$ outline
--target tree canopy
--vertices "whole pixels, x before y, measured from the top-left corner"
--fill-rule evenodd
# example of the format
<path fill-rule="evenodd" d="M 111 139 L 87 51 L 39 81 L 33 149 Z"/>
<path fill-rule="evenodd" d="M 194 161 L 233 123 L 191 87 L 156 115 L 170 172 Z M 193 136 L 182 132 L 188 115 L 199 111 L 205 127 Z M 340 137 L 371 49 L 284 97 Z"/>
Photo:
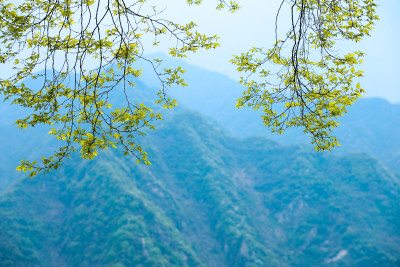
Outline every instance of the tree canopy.
<path fill-rule="evenodd" d="M 143 71 L 136 66 L 139 59 L 151 65 L 159 80 L 158 99 L 153 100 L 168 110 L 178 104 L 168 96 L 167 88 L 176 85 L 187 86 L 181 74 L 185 72 L 181 67 L 169 68 L 161 60 L 146 58 L 145 51 L 149 39 L 155 47 L 167 41 L 171 57 L 186 57 L 188 53 L 217 48 L 219 44 L 217 35 L 209 36 L 198 32 L 194 21 L 181 25 L 164 16 L 158 5 L 149 0 L 128 1 L 124 0 L 24 0 L 17 4 L 13 1 L 0 0 L 0 64 L 12 64 L 13 75 L 0 80 L 0 93 L 13 104 L 29 109 L 29 115 L 16 121 L 18 127 L 24 129 L 38 125 L 48 125 L 51 134 L 65 143 L 49 157 L 42 157 L 40 162 L 36 161 L 22 160 L 18 170 L 29 171 L 31 176 L 58 168 L 66 157 L 78 150 L 83 158 L 93 159 L 100 149 L 119 146 L 126 155 L 130 154 L 146 164 L 150 164 L 146 153 L 134 138 L 143 134 L 148 129 L 154 129 L 154 121 L 162 119 L 162 115 L 141 103 L 130 101 L 129 91 Z M 282 0 L 277 16 L 275 33 L 276 41 L 270 49 L 255 47 L 249 51 L 233 57 L 232 62 L 243 75 L 241 82 L 247 88 L 237 103 L 238 108 L 247 106 L 263 111 L 263 122 L 275 132 L 282 133 L 289 127 L 303 127 L 317 150 L 330 149 L 339 143 L 330 131 L 338 124 L 336 120 L 363 92 L 359 84 L 354 85 L 354 80 L 362 76 L 362 71 L 355 69 L 365 55 L 360 51 L 341 53 L 338 48 L 343 41 L 359 42 L 364 36 L 369 35 L 377 16 L 375 0 Z M 290 8 L 291 27 L 282 39 L 277 32 L 279 14 L 283 8 Z M 114 107 L 109 100 L 109 95 L 117 86 L 121 86 L 126 100 L 122 106 Z M 216 7 L 234 12 L 239 10 L 238 3 L 217 0 Z M 27 78 L 39 80 L 42 86 L 33 88 L 23 82 Z M 200 5 L 202 0 L 187 0 L 188 5 Z M 83 64 L 89 61 L 97 63 L 93 67 Z"/>

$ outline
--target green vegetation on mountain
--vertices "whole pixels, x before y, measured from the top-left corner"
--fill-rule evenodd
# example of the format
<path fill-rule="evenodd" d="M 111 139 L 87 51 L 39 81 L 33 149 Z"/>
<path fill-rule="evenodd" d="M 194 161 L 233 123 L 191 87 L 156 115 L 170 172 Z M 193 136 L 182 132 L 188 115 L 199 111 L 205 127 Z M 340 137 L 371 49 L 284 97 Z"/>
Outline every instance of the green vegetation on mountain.
<path fill-rule="evenodd" d="M 159 125 L 157 134 L 145 136 L 140 141 L 146 148 L 153 162 L 151 166 L 138 165 L 130 157 L 123 157 L 113 150 L 103 153 L 94 161 L 71 158 L 59 172 L 30 179 L 21 179 L 4 191 L 0 197 L 0 266 L 307 266 L 399 266 L 400 260 L 400 177 L 392 174 L 376 160 L 364 154 L 351 154 L 344 156 L 317 153 L 306 147 L 296 146 L 283 146 L 263 138 L 236 139 L 227 135 L 224 129 L 196 113 L 180 110 Z"/>

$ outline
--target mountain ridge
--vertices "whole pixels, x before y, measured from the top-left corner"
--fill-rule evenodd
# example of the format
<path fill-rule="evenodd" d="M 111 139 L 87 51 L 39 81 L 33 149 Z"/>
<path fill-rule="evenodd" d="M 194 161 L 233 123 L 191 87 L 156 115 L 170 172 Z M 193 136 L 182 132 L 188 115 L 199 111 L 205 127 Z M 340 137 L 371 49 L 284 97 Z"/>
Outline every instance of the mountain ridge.
<path fill-rule="evenodd" d="M 158 132 L 140 138 L 154 162 L 151 166 L 137 165 L 130 157 L 123 157 L 114 150 L 104 152 L 93 162 L 76 157 L 65 163 L 61 171 L 32 179 L 22 179 L 0 196 L 0 258 L 8 257 L 13 262 L 21 262 L 21 266 L 45 266 L 48 258 L 58 266 L 89 266 L 104 265 L 129 266 L 141 264 L 148 266 L 317 266 L 325 265 L 342 266 L 396 266 L 400 260 L 400 226 L 397 219 L 400 215 L 400 189 L 398 177 L 388 171 L 376 160 L 366 155 L 358 154 L 339 156 L 315 152 L 306 146 L 284 146 L 264 138 L 235 139 L 197 113 L 181 110 L 166 118 L 158 128 Z"/>

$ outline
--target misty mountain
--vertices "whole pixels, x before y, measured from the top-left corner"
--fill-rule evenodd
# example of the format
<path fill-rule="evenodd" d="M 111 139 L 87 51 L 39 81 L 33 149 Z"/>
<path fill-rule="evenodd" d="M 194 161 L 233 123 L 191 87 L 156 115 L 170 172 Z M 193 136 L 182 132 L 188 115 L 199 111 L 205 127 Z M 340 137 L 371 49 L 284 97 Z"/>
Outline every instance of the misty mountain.
<path fill-rule="evenodd" d="M 400 261 L 400 225 L 398 219 L 400 215 L 400 177 L 391 173 L 376 160 L 364 154 L 351 154 L 344 156 L 335 156 L 325 153 L 317 153 L 304 146 L 284 146 L 264 138 L 237 139 L 229 136 L 223 128 L 196 113 L 181 110 L 175 112 L 159 125 L 157 132 L 141 139 L 153 162 L 151 166 L 137 165 L 131 157 L 123 157 L 115 150 L 103 152 L 95 161 L 82 160 L 77 156 L 68 161 L 60 171 L 32 179 L 22 178 L 6 189 L 0 197 L 0 266 L 325 266 L 397 266 Z"/>
<path fill-rule="evenodd" d="M 172 88 L 170 92 L 183 104 L 165 115 L 163 120 L 156 124 L 156 131 L 137 139 L 148 153 L 152 166 L 139 165 L 130 157 L 124 157 L 116 150 L 103 151 L 94 161 L 83 160 L 77 155 L 66 161 L 62 169 L 30 179 L 14 171 L 21 158 L 36 159 L 53 151 L 59 142 L 47 134 L 48 129 L 40 127 L 23 131 L 15 128 L 13 121 L 28 112 L 3 104 L 0 109 L 0 266 L 291 266 L 398 266 L 400 261 L 400 177 L 385 166 L 382 162 L 396 170 L 396 155 L 399 146 L 396 138 L 398 106 L 378 99 L 369 99 L 356 103 L 346 117 L 351 123 L 351 131 L 343 133 L 341 152 L 330 153 L 316 152 L 308 145 L 292 145 L 295 138 L 307 138 L 290 132 L 280 137 L 288 140 L 278 142 L 261 136 L 266 129 L 255 122 L 259 116 L 252 111 L 230 109 L 227 102 L 236 98 L 233 92 L 241 93 L 236 83 L 217 73 L 208 72 L 191 66 L 184 66 L 188 71 L 188 80 L 193 87 L 180 89 Z M 130 93 L 133 99 L 152 105 L 157 86 L 146 76 Z M 118 93 L 109 97 L 115 102 L 119 102 Z M 188 111 L 186 105 L 203 113 Z M 29 86 L 36 86 L 33 81 L 28 81 Z"/>
<path fill-rule="evenodd" d="M 152 56 L 162 59 L 169 64 L 175 66 L 180 66 L 187 71 L 184 77 L 189 86 L 173 88 L 169 91 L 182 105 L 199 112 L 214 119 L 228 130 L 235 136 L 241 138 L 260 136 L 276 141 L 282 144 L 310 144 L 310 138 L 302 132 L 302 128 L 289 129 L 283 135 L 273 134 L 262 122 L 261 113 L 248 108 L 235 109 L 236 101 L 245 89 L 237 82 L 222 74 L 190 65 L 181 60 L 171 59 L 161 54 L 157 54 Z M 333 130 L 333 135 L 337 137 L 341 146 L 334 149 L 333 153 L 345 154 L 351 152 L 360 152 L 367 153 L 377 158 L 393 170 L 400 173 L 400 104 L 391 104 L 387 100 L 376 98 L 362 98 L 347 109 L 348 113 L 338 120 L 340 125 Z M 144 72 L 143 81 L 152 88 L 157 88 L 158 84 L 151 70 L 147 65 L 143 65 Z"/>

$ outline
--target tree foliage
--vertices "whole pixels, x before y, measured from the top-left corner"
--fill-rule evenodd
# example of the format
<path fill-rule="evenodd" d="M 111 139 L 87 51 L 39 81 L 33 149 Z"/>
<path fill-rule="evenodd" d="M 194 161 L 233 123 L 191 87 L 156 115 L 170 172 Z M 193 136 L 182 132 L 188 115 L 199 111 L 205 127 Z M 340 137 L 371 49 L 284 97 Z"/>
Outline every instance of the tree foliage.
<path fill-rule="evenodd" d="M 337 139 L 331 133 L 332 129 L 338 125 L 336 119 L 346 113 L 346 107 L 350 106 L 364 92 L 359 83 L 354 87 L 354 80 L 363 75 L 361 70 L 356 69 L 357 65 L 362 63 L 363 52 L 358 51 L 342 54 L 337 51 L 337 43 L 345 41 L 360 42 L 365 35 L 370 35 L 374 21 L 378 19 L 375 10 L 376 4 L 373 0 L 282 0 L 276 19 L 276 41 L 272 48 L 267 50 L 255 47 L 246 53 L 234 57 L 232 61 L 237 67 L 238 71 L 246 74 L 240 81 L 248 88 L 237 102 L 237 107 L 250 106 L 257 110 L 262 109 L 264 113 L 262 117 L 265 125 L 271 127 L 273 132 L 283 133 L 288 127 L 303 127 L 305 133 L 309 133 L 316 150 L 329 150 L 338 144 Z M 285 4 L 289 6 L 291 17 L 291 27 L 283 39 L 278 39 L 277 28 L 277 22 L 280 11 Z"/>
<path fill-rule="evenodd" d="M 173 69 L 164 66 L 162 60 L 145 58 L 144 53 L 149 38 L 155 47 L 169 39 L 170 55 L 174 57 L 184 57 L 189 53 L 204 49 L 213 49 L 219 47 L 217 35 L 207 36 L 196 31 L 196 24 L 192 22 L 182 25 L 164 17 L 157 4 L 153 5 L 150 0 L 127 1 L 123 0 L 58 0 L 54 1 L 38 0 L 26 0 L 19 4 L 4 0 L 0 0 L 0 63 L 12 62 L 14 72 L 12 76 L 0 80 L 0 93 L 13 104 L 30 109 L 30 115 L 15 122 L 22 129 L 42 124 L 50 126 L 52 135 L 65 143 L 48 158 L 42 157 L 41 162 L 23 160 L 17 170 L 30 171 L 31 176 L 58 168 L 65 157 L 78 150 L 83 158 L 93 159 L 100 149 L 119 146 L 124 150 L 125 155 L 132 154 L 140 161 L 150 165 L 146 153 L 134 139 L 148 129 L 154 129 L 153 121 L 162 119 L 161 115 L 142 103 L 134 102 L 129 96 L 129 88 L 135 85 L 135 79 L 141 75 L 141 70 L 136 67 L 137 60 L 142 60 L 151 65 L 160 82 L 157 103 L 168 109 L 176 106 L 176 101 L 168 97 L 167 88 L 174 85 L 186 85 L 181 75 L 185 71 L 179 67 Z M 303 126 L 312 137 L 317 149 L 329 149 L 337 144 L 336 139 L 329 133 L 337 124 L 334 120 L 345 113 L 348 106 L 360 96 L 363 91 L 358 85 L 353 89 L 353 80 L 363 74 L 354 68 L 365 54 L 359 51 L 342 55 L 336 52 L 336 40 L 348 40 L 358 42 L 369 33 L 376 18 L 374 0 L 283 0 L 281 6 L 289 5 L 291 10 L 291 28 L 283 40 L 277 40 L 272 49 L 255 48 L 234 58 L 232 62 L 238 66 L 238 71 L 247 75 L 240 81 L 248 88 L 237 102 L 238 107 L 250 106 L 264 111 L 264 123 L 280 134 L 288 127 Z M 108 95 L 118 87 L 122 87 L 126 102 L 120 106 L 112 106 Z M 217 9 L 228 8 L 232 13 L 240 8 L 237 3 L 217 0 Z M 41 81 L 41 88 L 32 88 L 22 81 L 29 78 Z M 189 5 L 199 5 L 202 0 L 186 0 Z M 84 65 L 87 61 L 96 62 L 95 66 Z M 43 68 L 44 72 L 37 73 L 38 68 Z"/>

